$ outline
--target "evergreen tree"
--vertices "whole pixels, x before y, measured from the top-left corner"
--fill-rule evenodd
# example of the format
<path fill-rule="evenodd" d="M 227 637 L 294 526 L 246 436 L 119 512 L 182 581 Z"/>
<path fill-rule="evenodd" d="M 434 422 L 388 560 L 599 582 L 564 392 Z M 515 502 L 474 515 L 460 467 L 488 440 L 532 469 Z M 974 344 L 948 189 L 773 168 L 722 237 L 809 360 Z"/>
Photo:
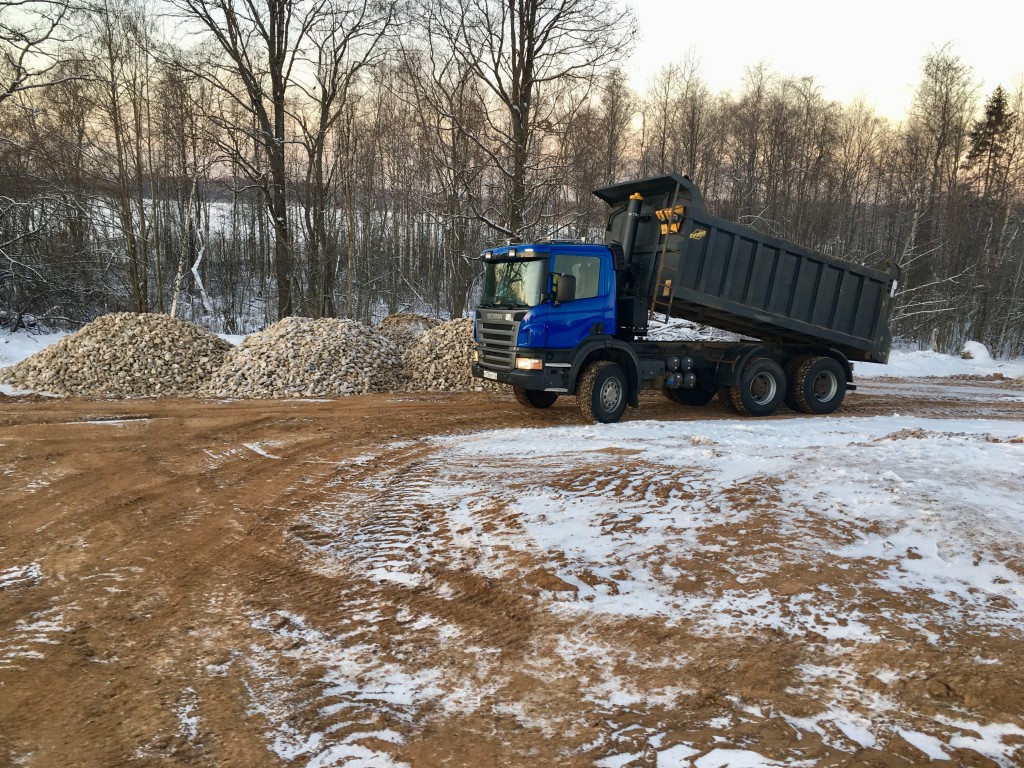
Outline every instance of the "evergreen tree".
<path fill-rule="evenodd" d="M 982 197 L 988 200 L 1006 173 L 1006 161 L 1008 140 L 1018 116 L 1009 110 L 1007 95 L 1002 86 L 998 86 L 986 102 L 983 118 L 975 122 L 969 135 L 968 170 L 976 175 Z"/>

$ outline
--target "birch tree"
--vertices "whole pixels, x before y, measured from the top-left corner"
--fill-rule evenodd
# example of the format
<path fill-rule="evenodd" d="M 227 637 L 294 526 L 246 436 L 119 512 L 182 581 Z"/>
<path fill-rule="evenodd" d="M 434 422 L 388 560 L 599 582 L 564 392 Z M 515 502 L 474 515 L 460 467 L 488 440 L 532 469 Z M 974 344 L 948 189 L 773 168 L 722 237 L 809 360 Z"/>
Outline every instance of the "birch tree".
<path fill-rule="evenodd" d="M 327 11 L 329 0 L 173 0 L 178 9 L 203 28 L 222 55 L 200 73 L 248 115 L 250 122 L 235 129 L 251 131 L 252 139 L 261 149 L 260 158 L 245 167 L 251 179 L 261 189 L 274 233 L 274 273 L 277 292 L 277 312 L 279 319 L 291 315 L 294 307 L 292 287 L 294 272 L 293 232 L 287 197 L 289 182 L 286 156 L 288 143 L 292 140 L 287 114 L 289 90 L 293 84 L 293 75 L 307 54 L 313 28 Z"/>

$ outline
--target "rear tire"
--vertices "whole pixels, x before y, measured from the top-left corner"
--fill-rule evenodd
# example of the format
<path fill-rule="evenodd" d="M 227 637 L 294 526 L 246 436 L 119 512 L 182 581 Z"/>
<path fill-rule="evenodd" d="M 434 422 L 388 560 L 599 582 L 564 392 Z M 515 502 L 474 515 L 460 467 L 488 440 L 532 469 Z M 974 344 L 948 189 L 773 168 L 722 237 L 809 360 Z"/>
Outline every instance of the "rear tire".
<path fill-rule="evenodd" d="M 844 399 L 847 386 L 846 372 L 838 361 L 829 357 L 813 357 L 804 361 L 794 376 L 792 397 L 797 410 L 810 414 L 822 415 L 831 413 L 838 409 Z"/>
<path fill-rule="evenodd" d="M 628 396 L 626 377 L 622 368 L 616 363 L 607 360 L 594 362 L 584 370 L 577 384 L 576 398 L 579 409 L 585 419 L 601 423 L 613 423 L 619 420 L 626 408 Z"/>
<path fill-rule="evenodd" d="M 534 390 L 528 390 L 522 387 L 514 386 L 513 393 L 516 400 L 523 406 L 541 409 L 548 408 L 554 404 L 558 398 L 558 393 Z"/>
<path fill-rule="evenodd" d="M 737 412 L 743 415 L 755 417 L 768 416 L 775 412 L 783 400 L 786 392 L 786 377 L 780 365 L 772 359 L 764 357 L 756 357 L 748 362 L 741 375 L 739 386 L 729 388 L 729 400 Z"/>

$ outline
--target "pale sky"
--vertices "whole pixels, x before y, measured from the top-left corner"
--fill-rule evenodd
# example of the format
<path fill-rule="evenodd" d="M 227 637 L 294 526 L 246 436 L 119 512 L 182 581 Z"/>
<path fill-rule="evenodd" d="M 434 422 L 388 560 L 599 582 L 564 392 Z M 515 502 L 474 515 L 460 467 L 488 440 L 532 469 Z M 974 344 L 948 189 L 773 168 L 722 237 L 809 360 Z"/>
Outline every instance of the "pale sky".
<path fill-rule="evenodd" d="M 881 114 L 896 120 L 903 119 L 921 77 L 922 59 L 933 49 L 952 42 L 952 51 L 974 70 L 975 79 L 982 84 L 980 104 L 999 83 L 1011 92 L 1024 74 L 1024 0 L 975 0 L 968 2 L 901 0 L 847 0 L 841 3 L 830 0 L 721 0 L 697 3 L 680 0 L 625 0 L 637 13 L 641 36 L 627 68 L 633 87 L 642 93 L 664 64 L 683 61 L 691 50 L 700 63 L 700 72 L 713 91 L 739 91 L 745 68 L 764 60 L 779 75 L 813 76 L 826 97 L 848 104 L 860 95 Z"/>

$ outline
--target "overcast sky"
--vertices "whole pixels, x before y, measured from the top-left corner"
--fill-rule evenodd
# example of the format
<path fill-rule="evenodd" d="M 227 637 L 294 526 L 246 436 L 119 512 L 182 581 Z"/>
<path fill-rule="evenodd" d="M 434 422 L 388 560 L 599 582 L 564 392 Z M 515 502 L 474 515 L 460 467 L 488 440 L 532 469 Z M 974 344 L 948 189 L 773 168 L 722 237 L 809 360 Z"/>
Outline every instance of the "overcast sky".
<path fill-rule="evenodd" d="M 1024 0 L 973 0 L 969 2 L 902 0 L 857 0 L 839 3 L 831 0 L 778 0 L 771 2 L 744 0 L 722 0 L 698 3 L 675 0 L 625 0 L 637 13 L 641 36 L 628 68 L 633 86 L 641 92 L 664 65 L 685 59 L 690 50 L 701 63 L 701 73 L 713 90 L 740 90 L 745 67 L 764 61 L 782 75 L 813 76 L 826 97 L 847 103 L 862 95 L 881 114 L 899 120 L 905 115 L 921 74 L 922 59 L 929 51 L 951 42 L 953 51 L 972 68 L 985 97 L 999 84 L 1011 90 L 1024 74 Z"/>

